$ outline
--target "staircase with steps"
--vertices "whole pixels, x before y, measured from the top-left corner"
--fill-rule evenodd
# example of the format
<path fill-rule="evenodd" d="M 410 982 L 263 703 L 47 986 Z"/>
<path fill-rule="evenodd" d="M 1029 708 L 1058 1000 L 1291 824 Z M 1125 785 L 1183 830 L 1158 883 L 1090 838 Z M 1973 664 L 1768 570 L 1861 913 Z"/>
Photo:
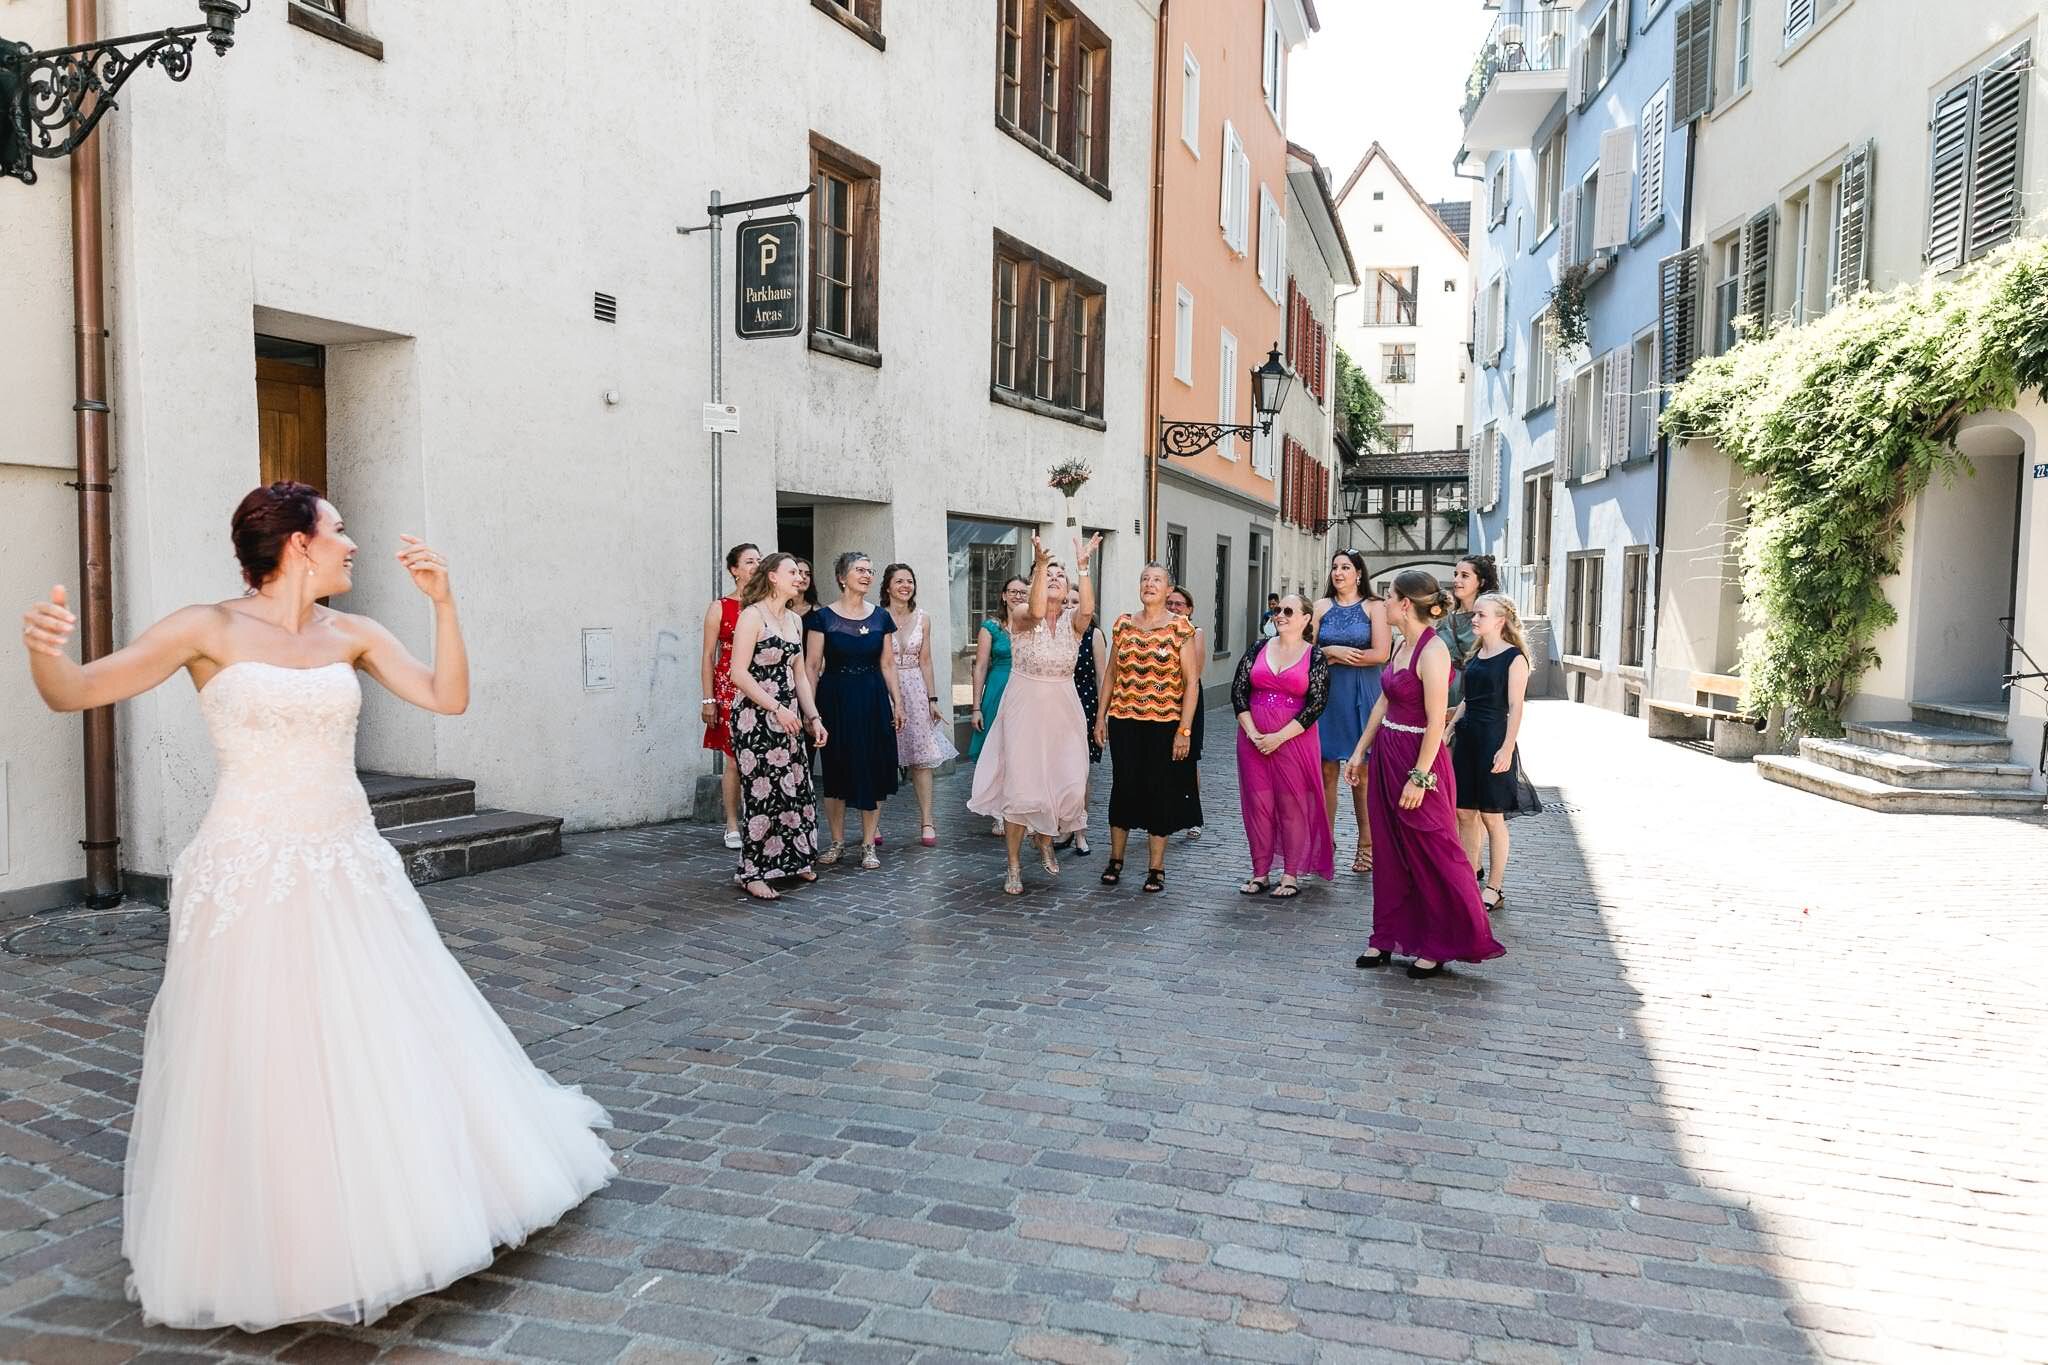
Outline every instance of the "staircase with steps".
<path fill-rule="evenodd" d="M 474 781 L 457 778 L 419 778 L 362 771 L 360 777 L 378 828 L 399 853 L 412 883 L 419 885 L 552 857 L 561 854 L 561 818 L 477 807 Z"/>
<path fill-rule="evenodd" d="M 2033 788 L 2034 772 L 2026 765 L 2013 762 L 2005 708 L 1999 703 L 1915 703 L 1910 721 L 1851 722 L 1842 739 L 1803 739 L 1797 757 L 1764 755 L 1753 760 L 1759 771 L 1769 780 L 1873 810 L 1906 813 L 1988 814 L 2039 814 L 2045 797 Z"/>

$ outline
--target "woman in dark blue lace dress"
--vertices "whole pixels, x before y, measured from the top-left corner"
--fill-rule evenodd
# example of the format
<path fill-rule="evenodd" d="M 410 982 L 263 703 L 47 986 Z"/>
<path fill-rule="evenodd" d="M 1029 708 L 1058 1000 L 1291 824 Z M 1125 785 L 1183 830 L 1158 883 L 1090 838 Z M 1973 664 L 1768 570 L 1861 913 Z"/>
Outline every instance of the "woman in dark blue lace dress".
<path fill-rule="evenodd" d="M 806 621 L 806 656 L 816 683 L 818 710 L 831 741 L 823 750 L 823 792 L 832 841 L 816 861 L 835 865 L 844 853 L 845 812 L 849 806 L 861 813 L 861 868 L 878 869 L 879 804 L 898 788 L 897 730 L 902 720 L 895 669 L 886 666 L 885 651 L 895 624 L 887 611 L 865 600 L 875 581 L 875 570 L 868 556 L 856 551 L 840 555 L 834 566 L 841 593 L 835 601 L 812 612 Z"/>

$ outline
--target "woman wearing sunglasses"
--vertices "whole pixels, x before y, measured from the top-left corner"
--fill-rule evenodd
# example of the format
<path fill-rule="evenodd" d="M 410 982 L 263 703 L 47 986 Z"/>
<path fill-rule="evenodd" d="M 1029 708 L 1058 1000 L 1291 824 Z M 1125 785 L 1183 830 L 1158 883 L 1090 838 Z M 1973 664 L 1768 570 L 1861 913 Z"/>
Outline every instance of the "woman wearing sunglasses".
<path fill-rule="evenodd" d="M 1317 722 L 1327 703 L 1331 667 L 1314 647 L 1309 605 L 1299 594 L 1287 594 L 1270 615 L 1276 634 L 1259 642 L 1240 664 L 1232 687 L 1232 702 L 1240 729 L 1237 745 L 1241 808 L 1252 859 L 1252 877 L 1239 887 L 1240 893 L 1284 899 L 1297 896 L 1302 875 L 1334 878 L 1334 842 L 1326 819 Z M 1283 874 L 1267 891 L 1276 856 Z"/>

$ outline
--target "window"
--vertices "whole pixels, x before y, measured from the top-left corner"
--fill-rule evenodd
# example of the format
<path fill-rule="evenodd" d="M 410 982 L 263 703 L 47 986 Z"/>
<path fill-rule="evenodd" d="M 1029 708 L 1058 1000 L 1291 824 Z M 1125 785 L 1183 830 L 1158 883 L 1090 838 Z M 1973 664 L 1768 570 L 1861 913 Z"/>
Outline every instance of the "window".
<path fill-rule="evenodd" d="M 338 20 L 346 21 L 346 16 L 344 0 L 296 0 L 301 4 L 329 15 Z"/>
<path fill-rule="evenodd" d="M 1464 483 L 1446 482 L 1432 485 L 1431 492 L 1432 511 L 1438 514 L 1462 514 L 1468 509 L 1467 487 Z"/>
<path fill-rule="evenodd" d="M 1742 286 L 1742 255 L 1740 234 L 1735 234 L 1716 244 L 1715 255 L 1719 269 L 1714 292 L 1714 328 L 1712 353 L 1719 354 L 1731 349 L 1737 338 L 1735 323 L 1740 314 Z"/>
<path fill-rule="evenodd" d="M 1544 144 L 1538 155 L 1536 190 L 1537 225 L 1536 234 L 1539 241 L 1556 226 L 1564 186 L 1565 131 L 1561 126 Z"/>
<path fill-rule="evenodd" d="M 1556 361 L 1552 339 L 1553 320 L 1547 310 L 1533 318 L 1529 325 L 1529 354 L 1526 411 L 1534 412 L 1554 403 L 1556 395 Z"/>
<path fill-rule="evenodd" d="M 1024 0 L 1001 0 L 1000 70 L 998 116 L 1015 126 L 1021 123 L 1023 106 Z"/>
<path fill-rule="evenodd" d="M 846 355 L 848 346 L 857 352 L 849 357 L 878 363 L 879 167 L 815 133 L 811 135 L 812 197 L 812 278 L 811 331 L 813 346 Z"/>
<path fill-rule="evenodd" d="M 1490 367 L 1498 366 L 1505 348 L 1506 302 L 1506 276 L 1502 275 L 1492 280 L 1486 291 L 1483 314 L 1475 321 L 1482 363 Z"/>
<path fill-rule="evenodd" d="M 849 28 L 879 48 L 883 46 L 880 32 L 882 0 L 812 0 L 813 6 L 839 19 Z"/>
<path fill-rule="evenodd" d="M 1636 231 L 1647 231 L 1662 215 L 1664 208 L 1665 174 L 1665 150 L 1668 134 L 1669 89 L 1660 89 L 1642 108 L 1640 129 L 1641 141 L 1639 165 Z"/>
<path fill-rule="evenodd" d="M 1646 459 L 1655 452 L 1658 439 L 1656 425 L 1659 409 L 1659 394 L 1655 328 L 1638 335 L 1632 343 L 1629 370 L 1627 460 Z"/>
<path fill-rule="evenodd" d="M 1790 212 L 1794 228 L 1793 274 L 1789 312 L 1792 323 L 1798 325 L 1806 320 L 1810 277 L 1809 266 L 1813 248 L 1812 237 L 1813 192 L 1799 196 L 1791 205 Z"/>
<path fill-rule="evenodd" d="M 1365 306 L 1364 322 L 1365 326 L 1413 326 L 1417 324 L 1419 280 L 1419 267 L 1380 268 L 1375 271 Z"/>
<path fill-rule="evenodd" d="M 1221 189 L 1220 221 L 1225 242 L 1240 256 L 1248 254 L 1251 178 L 1249 158 L 1233 125 L 1226 119 L 1223 128 L 1220 175 Z"/>
<path fill-rule="evenodd" d="M 1102 412 L 1105 296 L 1103 285 L 998 230 L 994 239 L 994 332 L 991 398 L 1052 416 L 1071 415 L 1099 418 Z"/>
<path fill-rule="evenodd" d="M 1181 138 L 1190 151 L 1199 159 L 1200 66 L 1190 48 L 1184 48 L 1181 93 Z"/>
<path fill-rule="evenodd" d="M 1580 49 L 1579 89 L 1576 107 L 1583 110 L 1606 81 L 1611 65 L 1617 54 L 1610 49 L 1614 42 L 1611 6 L 1594 20 Z"/>
<path fill-rule="evenodd" d="M 1548 615 L 1548 580 L 1549 576 L 1554 475 L 1547 469 L 1525 476 L 1523 484 L 1523 516 L 1521 541 L 1523 577 L 1530 584 L 1531 594 L 1527 602 L 1518 604 L 1527 614 Z"/>
<path fill-rule="evenodd" d="M 1111 51 L 1108 39 L 1068 0 L 999 0 L 999 46 L 996 116 L 998 126 L 1043 152 L 1060 167 L 1105 193 L 1109 174 L 1107 138 Z"/>
<path fill-rule="evenodd" d="M 1258 250 L 1258 270 L 1261 287 L 1274 302 L 1280 302 L 1286 266 L 1285 222 L 1280 206 L 1262 183 L 1259 188 L 1259 206 L 1260 214 Z"/>
<path fill-rule="evenodd" d="M 1228 537 L 1218 536 L 1216 547 L 1215 580 L 1213 590 L 1213 619 L 1210 643 L 1211 654 L 1220 657 L 1230 651 L 1229 623 L 1229 601 L 1231 542 Z"/>
<path fill-rule="evenodd" d="M 1566 390 L 1568 409 L 1562 416 L 1560 431 L 1565 444 L 1567 478 L 1577 480 L 1599 473 L 1604 464 L 1603 437 L 1605 429 L 1607 364 L 1597 362 L 1588 365 L 1569 380 Z"/>
<path fill-rule="evenodd" d="M 1219 422 L 1226 424 L 1239 424 L 1237 399 L 1238 375 L 1238 346 L 1236 338 L 1226 329 L 1220 332 L 1220 367 L 1218 384 L 1219 402 Z M 1238 456 L 1236 435 L 1224 435 L 1216 448 L 1225 458 L 1235 460 Z"/>
<path fill-rule="evenodd" d="M 1604 550 L 1570 553 L 1567 564 L 1568 571 L 1564 653 L 1576 657 L 1597 659 L 1600 655 L 1602 642 L 1601 601 L 1603 588 Z"/>
<path fill-rule="evenodd" d="M 1187 561 L 1187 530 L 1183 527 L 1169 525 L 1167 529 L 1165 566 L 1171 582 L 1183 582 Z"/>
<path fill-rule="evenodd" d="M 1284 122 L 1285 41 L 1274 0 L 1266 0 L 1264 12 L 1264 31 L 1262 53 L 1262 87 L 1268 108 L 1276 120 Z"/>
<path fill-rule="evenodd" d="M 1733 90 L 1737 93 L 1747 90 L 1751 84 L 1753 60 L 1753 37 L 1756 0 L 1736 0 L 1734 50 Z"/>
<path fill-rule="evenodd" d="M 1193 385 L 1194 309 L 1194 298 L 1185 286 L 1177 286 L 1176 303 L 1175 359 L 1174 372 L 1175 378 L 1185 384 Z"/>
<path fill-rule="evenodd" d="M 1410 384 L 1415 382 L 1416 358 L 1416 345 L 1412 343 L 1388 343 L 1381 346 L 1382 364 L 1382 382 L 1386 384 Z"/>
<path fill-rule="evenodd" d="M 1391 509 L 1395 514 L 1418 514 L 1424 509 L 1424 486 L 1418 483 L 1393 485 Z"/>
<path fill-rule="evenodd" d="M 2022 176 L 2024 166 L 2028 87 L 2033 77 L 2030 41 L 2022 42 L 1940 96 L 1933 106 L 1927 261 L 1937 272 L 1978 258 L 2013 238 L 2025 221 Z"/>
<path fill-rule="evenodd" d="M 1623 575 L 1622 630 L 1620 664 L 1629 667 L 1643 667 L 1647 653 L 1648 623 L 1650 612 L 1649 582 L 1650 558 L 1649 546 L 1626 547 L 1623 554 Z"/>
<path fill-rule="evenodd" d="M 1595 249 L 1595 235 L 1598 224 L 1598 208 L 1600 172 L 1597 164 L 1584 178 L 1569 210 L 1576 216 L 1573 227 L 1570 263 L 1584 263 L 1591 260 Z"/>
<path fill-rule="evenodd" d="M 1387 447 L 1390 452 L 1399 453 L 1407 453 L 1415 450 L 1413 424 L 1388 424 L 1384 427 L 1387 434 Z"/>

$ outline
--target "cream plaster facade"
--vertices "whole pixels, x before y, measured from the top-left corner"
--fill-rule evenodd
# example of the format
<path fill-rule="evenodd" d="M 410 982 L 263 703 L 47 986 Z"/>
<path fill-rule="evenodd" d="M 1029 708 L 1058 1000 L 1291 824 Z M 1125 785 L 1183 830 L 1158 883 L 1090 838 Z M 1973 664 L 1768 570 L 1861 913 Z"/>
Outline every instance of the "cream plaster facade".
<path fill-rule="evenodd" d="M 1337 331 L 1340 343 L 1385 399 L 1387 425 L 1410 428 L 1415 451 L 1463 450 L 1463 429 L 1468 414 L 1467 383 L 1470 361 L 1466 351 L 1472 304 L 1468 252 L 1376 142 L 1339 192 L 1338 209 L 1359 270 L 1361 289 L 1340 308 Z M 1404 313 L 1379 283 L 1379 272 L 1418 271 L 1413 313 Z M 1387 347 L 1409 347 L 1414 363 L 1407 380 L 1391 379 Z"/>
<path fill-rule="evenodd" d="M 2023 130 L 2022 204 L 2037 235 L 2048 203 L 2048 76 L 2040 63 L 2048 26 L 2040 0 L 1975 0 L 1960 6 L 1837 0 L 1789 45 L 1784 42 L 1786 0 L 1756 0 L 1748 88 L 1737 90 L 1727 12 L 1717 40 L 1716 108 L 1700 125 L 1690 241 L 1709 248 L 1705 300 L 1711 328 L 1717 252 L 1749 217 L 1774 206 L 1781 214 L 1772 309 L 1782 316 L 1797 305 L 1799 201 L 1822 206 L 1847 154 L 1868 141 L 1875 147 L 1870 284 L 1880 291 L 1921 276 L 1928 235 L 1931 112 L 1937 97 L 2023 40 L 2033 43 Z M 2011 410 L 1969 420 L 1957 443 L 1975 471 L 1951 487 L 1938 481 L 1908 510 L 1899 572 L 1884 588 L 1900 619 L 1874 642 L 1881 662 L 1862 677 L 1849 708 L 1850 719 L 1903 719 L 1912 702 L 2001 702 L 2007 651 L 1998 618 L 2013 612 L 2017 637 L 2039 658 L 2048 658 L 2048 409 L 2036 397 Z M 1655 696 L 1692 701 L 1690 673 L 1733 671 L 1744 631 L 1730 530 L 1742 513 L 1739 484 L 1729 461 L 1712 447 L 1692 442 L 1672 450 L 1667 496 L 1668 526 L 1652 684 Z M 2009 726 L 2016 761 L 2031 763 L 2040 752 L 2048 709 L 2039 686 L 2012 695 Z M 1819 288 L 1828 234 L 1814 229 L 1807 238 L 1808 308 L 1826 305 Z"/>
<path fill-rule="evenodd" d="M 470 712 L 444 719 L 405 709 L 369 685 L 359 752 L 365 767 L 475 778 L 483 801 L 566 816 L 570 829 L 667 819 L 690 811 L 706 761 L 696 720 L 699 622 L 713 585 L 706 435 L 710 317 L 724 330 L 725 399 L 740 406 L 740 434 L 726 439 L 725 541 L 775 542 L 778 502 L 814 504 L 819 567 L 850 546 L 919 567 L 944 654 L 959 645 L 944 605 L 949 513 L 1054 529 L 1062 511 L 1044 470 L 1076 455 L 1095 465 L 1078 507 L 1086 524 L 1110 528 L 1105 581 L 1134 583 L 1142 547 L 1147 241 L 1156 2 L 1083 0 L 1112 47 L 1108 195 L 1086 185 L 994 126 L 994 7 L 889 5 L 880 49 L 802 0 L 775 0 L 772 25 L 747 5 L 705 6 L 679 27 L 672 5 L 351 0 L 348 16 L 384 42 L 381 61 L 287 22 L 287 0 L 257 6 L 225 60 L 203 49 L 182 86 L 142 72 L 104 127 L 113 410 L 116 642 L 178 606 L 239 591 L 225 532 L 230 510 L 258 478 L 252 339 L 259 332 L 326 346 L 329 486 L 363 548 L 356 589 L 336 605 L 375 615 L 424 653 L 431 617 L 389 557 L 399 532 L 421 533 L 451 556 L 475 673 Z M 709 300 L 707 238 L 678 236 L 718 188 L 731 200 L 803 188 L 814 131 L 880 165 L 879 369 L 808 349 L 803 338 L 740 343 L 732 337 L 730 234 L 723 297 Z M 39 186 L 0 185 L 12 286 L 1 299 L 0 590 L 16 604 L 78 578 L 72 464 L 67 164 L 46 162 Z M 992 239 L 998 229 L 1088 274 L 1106 288 L 1103 417 L 1085 426 L 990 401 Z M 0 753 L 8 783 L 0 899 L 76 877 L 81 836 L 78 719 L 44 713 L 17 663 L 0 696 Z M 123 867 L 161 875 L 198 822 L 213 783 L 208 741 L 189 685 L 176 681 L 118 709 Z M 197 19 L 188 0 L 104 0 L 101 31 L 124 34 Z M 62 42 L 62 0 L 6 0 L 0 28 L 44 46 Z M 615 654 L 610 686 L 586 690 L 581 643 L 586 629 L 610 630 Z M 617 323 L 592 318 L 597 291 L 617 296 Z M 618 84 L 622 61 L 656 77 Z"/>

